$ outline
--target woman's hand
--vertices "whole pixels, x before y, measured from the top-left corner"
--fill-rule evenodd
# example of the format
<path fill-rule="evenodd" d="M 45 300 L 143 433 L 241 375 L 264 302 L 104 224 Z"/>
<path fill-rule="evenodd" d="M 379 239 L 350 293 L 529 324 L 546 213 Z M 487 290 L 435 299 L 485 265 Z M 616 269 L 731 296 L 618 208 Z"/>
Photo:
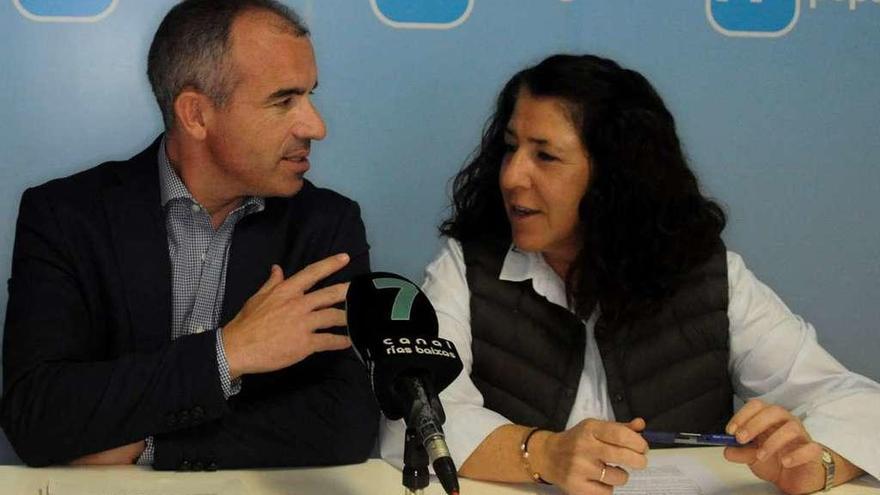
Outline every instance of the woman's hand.
<path fill-rule="evenodd" d="M 629 475 L 622 467 L 641 469 L 646 467 L 648 443 L 637 433 L 645 428 L 644 419 L 638 418 L 628 423 L 620 423 L 588 419 L 563 432 L 543 435 L 530 449 L 533 453 L 534 466 L 546 481 L 558 486 L 567 493 L 574 495 L 611 494 L 614 486 L 620 486 L 628 481 Z"/>
<path fill-rule="evenodd" d="M 824 485 L 825 473 L 821 460 L 823 447 L 812 440 L 800 420 L 782 407 L 765 403 L 759 400 L 751 400 L 737 412 L 728 424 L 726 429 L 729 434 L 734 434 L 739 442 L 744 444 L 751 441 L 750 445 L 725 448 L 724 457 L 731 462 L 747 464 L 753 473 L 759 478 L 774 484 L 785 493 L 794 494 L 809 493 L 822 489 Z"/>

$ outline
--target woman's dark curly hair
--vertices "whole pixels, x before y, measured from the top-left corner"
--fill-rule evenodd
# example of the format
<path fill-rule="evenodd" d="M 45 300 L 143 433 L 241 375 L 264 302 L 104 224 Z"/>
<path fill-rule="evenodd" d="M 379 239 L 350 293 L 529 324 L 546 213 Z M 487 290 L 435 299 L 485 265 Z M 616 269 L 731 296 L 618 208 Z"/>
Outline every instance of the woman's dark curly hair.
<path fill-rule="evenodd" d="M 463 241 L 492 239 L 510 242 L 511 233 L 499 186 L 499 172 L 505 152 L 504 133 L 521 88 L 533 96 L 561 98 L 566 104 L 570 116 L 589 155 L 591 167 L 588 188 L 578 207 L 584 242 L 566 277 L 567 295 L 577 314 L 586 319 L 597 300 L 605 317 L 621 321 L 652 312 L 679 287 L 685 274 L 706 260 L 720 247 L 720 235 L 727 221 L 720 206 L 701 194 L 695 175 L 689 167 L 676 132 L 674 119 L 651 84 L 640 73 L 620 67 L 615 61 L 591 55 L 555 55 L 516 74 L 501 90 L 494 115 L 488 121 L 480 146 L 454 180 L 452 215 L 439 226 L 442 234 Z"/>

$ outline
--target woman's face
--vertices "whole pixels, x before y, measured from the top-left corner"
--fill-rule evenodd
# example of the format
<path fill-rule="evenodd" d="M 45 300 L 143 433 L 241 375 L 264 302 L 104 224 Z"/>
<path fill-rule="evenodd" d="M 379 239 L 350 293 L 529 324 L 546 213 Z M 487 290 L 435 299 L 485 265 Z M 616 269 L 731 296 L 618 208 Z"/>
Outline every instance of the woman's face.
<path fill-rule="evenodd" d="M 571 263 L 579 249 L 580 239 L 578 206 L 587 189 L 591 164 L 577 130 L 570 120 L 563 99 L 533 96 L 525 89 L 520 89 L 514 110 L 505 132 L 506 151 L 500 172 L 499 183 L 512 232 L 513 242 L 520 250 L 543 253 L 548 261 Z"/>

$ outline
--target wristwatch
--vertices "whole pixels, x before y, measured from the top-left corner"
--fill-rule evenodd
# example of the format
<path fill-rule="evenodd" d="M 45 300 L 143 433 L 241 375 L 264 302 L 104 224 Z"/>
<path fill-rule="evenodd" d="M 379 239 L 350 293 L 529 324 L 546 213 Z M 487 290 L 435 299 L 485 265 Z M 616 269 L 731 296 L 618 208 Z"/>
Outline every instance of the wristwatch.
<path fill-rule="evenodd" d="M 836 469 L 833 455 L 827 448 L 823 448 L 821 459 L 822 464 L 825 470 L 825 481 L 823 489 L 823 493 L 829 491 L 833 486 Z"/>

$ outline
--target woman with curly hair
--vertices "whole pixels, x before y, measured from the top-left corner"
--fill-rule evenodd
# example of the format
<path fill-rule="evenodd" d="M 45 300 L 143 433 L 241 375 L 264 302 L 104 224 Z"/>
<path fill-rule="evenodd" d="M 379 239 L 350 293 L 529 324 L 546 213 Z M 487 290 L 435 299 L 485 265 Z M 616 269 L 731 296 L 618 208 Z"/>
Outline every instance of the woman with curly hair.
<path fill-rule="evenodd" d="M 720 235 L 727 221 L 721 207 L 703 195 L 683 153 L 672 116 L 651 84 L 640 74 L 598 56 L 555 55 L 515 75 L 502 90 L 478 151 L 454 180 L 452 214 L 439 229 L 448 239 L 438 258 L 428 268 L 424 290 L 437 308 L 441 336 L 455 342 L 466 369 L 441 396 L 446 413 L 449 447 L 462 476 L 492 481 L 553 483 L 568 493 L 608 493 L 628 480 L 627 469 L 646 467 L 648 443 L 640 433 L 645 430 L 733 433 L 741 445 L 725 449 L 727 460 L 748 464 L 755 475 L 790 493 L 805 493 L 845 482 L 866 471 L 880 477 L 880 439 L 875 432 L 880 408 L 880 385 L 845 369 L 817 344 L 814 328 L 795 315 L 746 268 L 740 256 L 726 250 Z M 381 436 L 383 458 L 401 464 L 403 425 L 388 421 Z M 734 394 L 747 403 L 734 415 Z"/>

